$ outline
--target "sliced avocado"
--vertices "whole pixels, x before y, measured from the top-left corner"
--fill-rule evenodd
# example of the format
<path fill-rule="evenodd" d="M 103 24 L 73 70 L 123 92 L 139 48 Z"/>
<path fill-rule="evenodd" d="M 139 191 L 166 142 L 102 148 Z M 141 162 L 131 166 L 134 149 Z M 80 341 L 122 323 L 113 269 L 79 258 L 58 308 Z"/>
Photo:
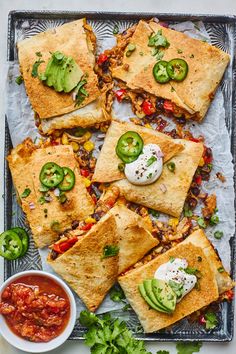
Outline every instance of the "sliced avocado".
<path fill-rule="evenodd" d="M 57 67 L 58 67 L 54 60 L 53 61 L 53 57 L 50 61 L 50 67 L 48 63 L 45 73 L 45 74 L 47 78 L 46 83 L 49 87 L 54 86 L 55 79 L 56 75 Z"/>
<path fill-rule="evenodd" d="M 139 291 L 141 295 L 151 308 L 155 309 L 155 310 L 160 312 L 167 313 L 167 312 L 168 311 L 164 310 L 158 306 L 154 303 L 152 301 L 147 295 L 145 289 L 144 285 L 142 284 L 138 285 Z"/>
<path fill-rule="evenodd" d="M 63 70 L 63 66 L 62 65 L 58 65 L 58 67 L 56 71 L 56 75 L 55 80 L 54 87 L 57 92 L 59 92 L 63 91 L 63 87 L 64 75 L 65 70 Z"/>
<path fill-rule="evenodd" d="M 176 304 L 176 295 L 172 289 L 165 281 L 158 279 L 152 279 L 152 289 L 155 296 L 160 303 L 170 311 L 172 312 L 175 310 Z"/>
<path fill-rule="evenodd" d="M 81 69 L 74 60 L 73 58 L 69 58 L 70 60 L 67 64 L 65 70 L 64 78 L 63 82 L 63 86 L 64 92 L 69 92 L 77 86 L 83 75 L 83 71 Z"/>
<path fill-rule="evenodd" d="M 152 281 L 151 279 L 149 280 L 144 280 L 143 283 L 146 294 L 154 304 L 160 308 L 164 311 L 166 312 L 170 312 L 169 309 L 162 305 L 157 299 L 154 293 L 153 292 L 152 285 Z"/>

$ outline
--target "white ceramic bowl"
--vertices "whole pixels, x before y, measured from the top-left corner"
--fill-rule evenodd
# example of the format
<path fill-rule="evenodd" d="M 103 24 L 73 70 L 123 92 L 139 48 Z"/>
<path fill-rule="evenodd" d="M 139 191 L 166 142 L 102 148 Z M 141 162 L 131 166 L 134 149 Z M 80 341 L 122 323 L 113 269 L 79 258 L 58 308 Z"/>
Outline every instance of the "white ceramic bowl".
<path fill-rule="evenodd" d="M 26 340 L 14 334 L 8 326 L 3 315 L 0 315 L 0 332 L 3 337 L 12 345 L 17 348 L 24 351 L 32 353 L 41 353 L 49 351 L 56 348 L 65 342 L 71 333 L 74 327 L 76 319 L 76 305 L 74 297 L 71 291 L 67 285 L 63 281 L 57 277 L 49 273 L 42 271 L 32 270 L 18 273 L 9 278 L 4 282 L 0 288 L 0 296 L 5 288 L 13 281 L 23 276 L 32 275 L 38 275 L 50 278 L 52 279 L 63 288 L 67 295 L 70 303 L 70 317 L 67 325 L 61 334 L 57 337 L 48 342 L 44 343 L 40 343 L 32 342 Z"/>

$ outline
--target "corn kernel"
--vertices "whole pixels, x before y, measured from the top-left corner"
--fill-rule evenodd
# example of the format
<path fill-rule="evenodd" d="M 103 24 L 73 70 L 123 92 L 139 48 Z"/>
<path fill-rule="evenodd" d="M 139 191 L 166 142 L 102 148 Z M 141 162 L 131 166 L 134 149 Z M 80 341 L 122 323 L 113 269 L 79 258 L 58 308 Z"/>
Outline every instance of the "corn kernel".
<path fill-rule="evenodd" d="M 143 112 L 136 112 L 136 116 L 139 118 L 141 118 L 141 119 L 145 117 L 145 113 Z"/>
<path fill-rule="evenodd" d="M 94 143 L 93 142 L 89 140 L 90 141 L 86 141 L 83 146 L 86 151 L 91 152 L 94 148 Z"/>
<path fill-rule="evenodd" d="M 86 132 L 83 136 L 83 137 L 85 140 L 89 140 L 91 138 L 92 134 L 88 131 L 86 131 Z"/>
<path fill-rule="evenodd" d="M 85 223 L 88 224 L 94 223 L 92 224 L 96 223 L 96 220 L 94 218 L 90 217 L 89 217 L 85 219 Z"/>
<path fill-rule="evenodd" d="M 147 123 L 148 124 L 143 125 L 147 128 L 150 128 L 151 130 L 152 126 L 151 125 Z"/>
<path fill-rule="evenodd" d="M 176 218 L 170 218 L 168 222 L 169 226 L 173 227 L 177 227 L 177 226 L 179 222 L 180 221 Z"/>
<path fill-rule="evenodd" d="M 77 152 L 79 149 L 79 144 L 75 142 L 71 142 L 70 144 L 72 147 L 74 152 Z"/>
<path fill-rule="evenodd" d="M 63 145 L 68 145 L 69 143 L 68 137 L 66 133 L 63 133 L 61 142 L 62 142 Z"/>
<path fill-rule="evenodd" d="M 86 188 L 88 188 L 91 184 L 91 182 L 88 178 L 84 177 L 83 176 L 83 180 Z"/>
<path fill-rule="evenodd" d="M 205 162 L 203 158 L 201 158 L 199 164 L 200 167 L 204 166 Z"/>

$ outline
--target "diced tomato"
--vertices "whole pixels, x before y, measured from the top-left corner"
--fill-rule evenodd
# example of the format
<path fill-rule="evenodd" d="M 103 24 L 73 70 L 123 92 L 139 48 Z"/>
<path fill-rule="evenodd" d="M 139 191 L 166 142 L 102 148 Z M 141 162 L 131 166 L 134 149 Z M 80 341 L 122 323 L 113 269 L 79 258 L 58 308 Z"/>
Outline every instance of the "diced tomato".
<path fill-rule="evenodd" d="M 204 315 L 200 315 L 199 319 L 199 323 L 202 325 L 205 325 L 206 321 Z"/>
<path fill-rule="evenodd" d="M 51 143 L 52 146 L 56 146 L 59 145 L 59 142 L 55 140 L 52 140 Z"/>
<path fill-rule="evenodd" d="M 205 164 L 208 164 L 212 162 L 213 158 L 212 154 L 212 150 L 209 148 L 205 146 L 204 147 L 203 157 Z"/>
<path fill-rule="evenodd" d="M 149 100 L 145 100 L 142 104 L 142 109 L 145 114 L 146 115 L 150 115 L 156 112 L 156 108 L 154 106 Z"/>
<path fill-rule="evenodd" d="M 225 299 L 229 301 L 232 301 L 234 297 L 234 292 L 231 288 L 231 290 L 226 291 L 224 295 Z"/>
<path fill-rule="evenodd" d="M 210 164 L 211 163 L 213 158 L 211 157 L 213 156 L 205 156 L 203 157 L 205 164 Z"/>
<path fill-rule="evenodd" d="M 195 182 L 199 185 L 201 185 L 202 181 L 202 179 L 201 175 L 199 175 L 195 177 Z"/>
<path fill-rule="evenodd" d="M 80 172 L 83 177 L 88 177 L 90 173 L 88 169 L 80 169 Z"/>
<path fill-rule="evenodd" d="M 90 230 L 94 224 L 92 223 L 88 223 L 90 224 L 85 224 L 85 225 L 80 227 L 81 230 L 86 231 Z"/>
<path fill-rule="evenodd" d="M 108 56 L 103 53 L 102 53 L 98 56 L 97 63 L 100 67 L 104 62 L 108 60 Z"/>
<path fill-rule="evenodd" d="M 95 195 L 93 194 L 92 193 L 92 198 L 95 205 L 97 203 L 97 199 Z"/>
<path fill-rule="evenodd" d="M 126 90 L 124 89 L 120 89 L 116 91 L 115 90 L 115 95 L 119 103 L 120 102 L 121 102 L 124 97 L 126 94 Z"/>
<path fill-rule="evenodd" d="M 194 137 L 190 138 L 189 140 L 197 143 L 201 141 L 200 140 L 196 138 L 192 138 Z"/>
<path fill-rule="evenodd" d="M 174 110 L 174 106 L 171 101 L 167 100 L 165 100 L 163 106 L 163 108 L 167 111 L 173 112 Z"/>

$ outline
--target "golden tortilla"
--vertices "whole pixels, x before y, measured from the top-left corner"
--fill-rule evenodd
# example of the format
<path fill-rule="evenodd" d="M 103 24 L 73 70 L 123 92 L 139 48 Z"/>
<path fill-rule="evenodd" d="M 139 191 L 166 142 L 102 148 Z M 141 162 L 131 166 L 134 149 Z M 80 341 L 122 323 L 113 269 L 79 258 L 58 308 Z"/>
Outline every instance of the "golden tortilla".
<path fill-rule="evenodd" d="M 222 267 L 223 267 L 221 260 L 216 251 L 211 243 L 208 239 L 203 231 L 203 230 L 198 229 L 200 230 L 198 230 L 194 232 L 182 242 L 182 244 L 186 244 L 190 243 L 198 247 L 201 247 L 212 269 L 212 270 L 217 282 L 219 293 L 221 294 L 228 290 L 232 289 L 234 285 L 234 283 L 230 277 L 229 273 L 225 270 L 224 272 L 219 272 L 218 269 Z"/>
<path fill-rule="evenodd" d="M 114 217 L 111 215 L 106 215 L 102 220 L 93 226 L 91 230 L 84 236 L 70 249 L 53 261 L 48 256 L 48 262 L 52 267 L 70 286 L 78 295 L 82 299 L 89 311 L 93 312 L 99 307 L 105 296 L 117 279 L 118 271 L 118 256 L 109 257 L 102 259 L 104 247 L 108 245 L 118 245 L 118 235 L 116 229 L 116 223 Z"/>
<path fill-rule="evenodd" d="M 141 20 L 129 42 L 136 44 L 136 49 L 129 58 L 124 55 L 122 65 L 113 69 L 112 73 L 114 78 L 118 78 L 125 82 L 129 88 L 136 90 L 145 91 L 158 97 L 170 100 L 198 120 L 202 120 L 206 113 L 216 90 L 223 76 L 230 59 L 229 55 L 223 51 L 200 40 L 191 38 L 185 34 L 171 29 L 163 27 L 153 21 L 147 22 Z M 152 47 L 148 47 L 148 40 L 151 34 L 155 34 L 159 29 L 170 43 L 169 47 L 165 49 L 161 48 L 164 54 L 162 60 L 168 61 L 175 58 L 180 58 L 185 60 L 188 64 L 189 69 L 187 77 L 181 82 L 176 82 L 172 80 L 165 84 L 161 84 L 155 81 L 152 71 L 155 64 L 157 62 L 155 57 L 151 55 Z M 128 72 L 126 69 L 128 63 Z"/>
<path fill-rule="evenodd" d="M 25 213 L 31 229 L 36 246 L 40 248 L 52 244 L 58 237 L 58 233 L 72 226 L 71 225 L 72 221 L 77 220 L 82 220 L 92 214 L 94 210 L 94 203 L 87 191 L 79 171 L 79 167 L 76 160 L 71 146 L 67 145 L 52 146 L 44 148 L 37 149 L 30 139 L 26 139 L 24 142 L 16 147 L 7 158 L 15 187 L 18 193 L 22 208 Z M 70 167 L 74 172 L 76 177 L 75 184 L 72 190 L 65 193 L 68 199 L 64 204 L 59 203 L 53 191 L 48 192 L 52 200 L 48 203 L 40 204 L 39 200 L 42 194 L 39 190 L 41 184 L 39 179 L 39 175 L 42 167 L 46 162 L 54 162 L 62 166 Z M 32 191 L 27 198 L 22 198 L 21 195 L 27 187 Z M 52 230 L 56 222 L 57 227 L 57 231 Z M 47 212 L 45 217 L 45 208 Z"/>
<path fill-rule="evenodd" d="M 54 28 L 38 34 L 17 43 L 20 68 L 24 81 L 28 97 L 34 110 L 38 115 L 40 119 L 46 119 L 56 117 L 61 120 L 58 123 L 54 122 L 52 126 L 56 125 L 55 129 L 64 128 L 68 118 L 68 127 L 75 126 L 75 124 L 82 126 L 88 126 L 106 119 L 103 115 L 102 108 L 97 105 L 98 112 L 94 114 L 94 107 L 83 111 L 83 107 L 96 100 L 98 100 L 101 94 L 98 88 L 98 80 L 94 70 L 95 59 L 90 38 L 85 29 L 86 23 L 86 19 L 79 19 L 79 20 L 67 23 L 59 27 Z M 86 76 L 87 83 L 85 87 L 89 94 L 80 105 L 79 109 L 75 106 L 75 102 L 72 97 L 72 93 L 58 93 L 53 89 L 45 85 L 37 78 L 32 77 L 31 73 L 33 65 L 38 58 L 35 53 L 40 52 L 42 55 L 41 59 L 45 62 L 39 65 L 38 73 L 44 72 L 48 61 L 51 56 L 50 52 L 54 52 L 59 50 L 66 55 L 73 57 Z M 68 116 L 67 114 L 76 110 L 75 114 Z M 76 120 L 73 124 L 73 119 Z"/>
<path fill-rule="evenodd" d="M 132 184 L 126 179 L 123 179 L 114 183 L 120 190 L 121 195 L 125 197 L 128 200 L 162 212 L 177 217 L 179 217 L 183 209 L 184 203 L 194 175 L 202 155 L 203 151 L 203 144 L 181 139 L 175 139 L 176 143 L 182 144 L 185 149 L 177 155 L 171 158 L 171 161 L 175 163 L 175 173 L 170 172 L 165 163 L 163 166 L 163 171 L 159 179 L 152 184 L 145 186 L 140 186 Z"/>
<path fill-rule="evenodd" d="M 190 243 L 186 244 L 180 244 L 178 245 L 139 268 L 133 270 L 118 278 L 120 284 L 130 304 L 137 314 L 145 332 L 148 333 L 154 332 L 171 325 L 194 312 L 208 305 L 212 302 L 218 300 L 219 294 L 216 279 L 205 254 L 201 248 L 197 247 Z M 138 286 L 143 280 L 153 278 L 156 270 L 161 265 L 169 261 L 170 257 L 183 258 L 187 260 L 189 267 L 197 268 L 201 273 L 200 286 L 199 290 L 195 289 L 195 288 L 184 297 L 176 306 L 176 308 L 173 314 L 168 314 L 162 313 L 150 308 L 149 306 L 139 293 Z M 201 257 L 203 261 L 199 262 L 199 257 Z"/>
<path fill-rule="evenodd" d="M 107 214 L 112 214 L 115 218 L 116 223 L 120 249 L 119 254 L 119 268 L 118 273 L 120 274 L 126 270 L 138 261 L 149 251 L 160 242 L 152 236 L 151 231 L 151 227 L 141 216 L 127 208 L 126 206 L 122 205 L 115 205 Z"/>
<path fill-rule="evenodd" d="M 115 150 L 117 143 L 119 139 L 125 132 L 130 131 L 134 131 L 140 134 L 145 144 L 155 143 L 159 145 L 164 155 L 164 162 L 168 161 L 168 160 L 179 153 L 183 150 L 183 146 L 176 140 L 162 133 L 160 133 L 152 129 L 147 128 L 130 123 L 113 120 L 107 132 L 104 143 L 103 145 L 96 164 L 95 171 L 93 176 L 93 180 L 97 182 L 110 182 L 118 180 L 124 178 L 124 173 L 118 170 L 118 165 L 121 161 L 116 154 Z"/>

